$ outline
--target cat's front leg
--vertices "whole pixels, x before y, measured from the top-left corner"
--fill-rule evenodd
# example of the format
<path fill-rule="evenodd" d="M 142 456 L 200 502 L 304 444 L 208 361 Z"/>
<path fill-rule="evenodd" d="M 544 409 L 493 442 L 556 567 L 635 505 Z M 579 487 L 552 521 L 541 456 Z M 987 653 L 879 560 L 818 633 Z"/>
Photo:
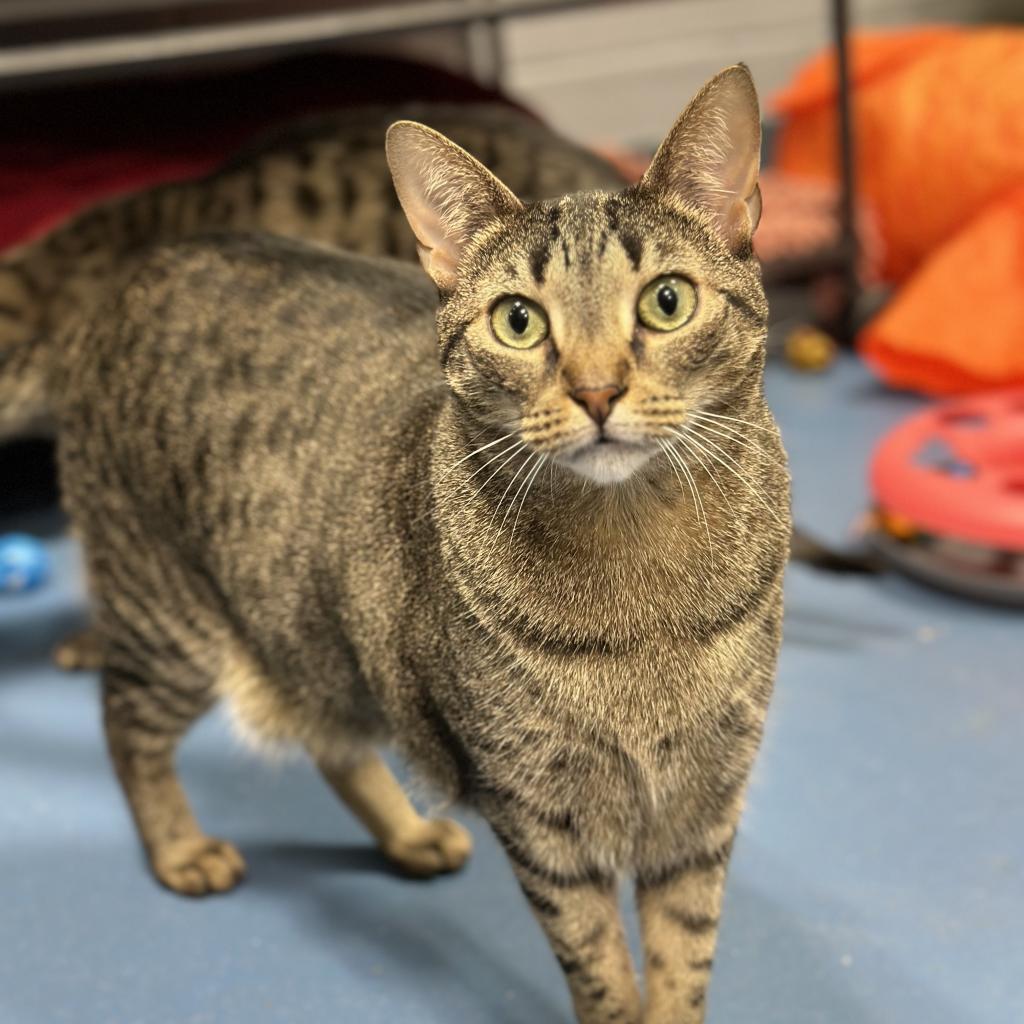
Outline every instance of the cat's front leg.
<path fill-rule="evenodd" d="M 640 997 L 618 907 L 616 878 L 587 863 L 584 855 L 561 858 L 549 844 L 532 841 L 527 833 L 509 834 L 507 821 L 494 827 L 510 859 L 514 871 L 539 923 L 545 932 L 569 985 L 579 1024 L 640 1024 Z"/>
<path fill-rule="evenodd" d="M 646 998 L 642 1024 L 700 1024 L 704 1021 L 706 997 L 717 937 L 721 904 L 734 827 L 731 823 L 708 835 L 704 847 L 678 852 L 673 859 L 651 864 L 637 875 L 636 889 L 645 957 Z"/>

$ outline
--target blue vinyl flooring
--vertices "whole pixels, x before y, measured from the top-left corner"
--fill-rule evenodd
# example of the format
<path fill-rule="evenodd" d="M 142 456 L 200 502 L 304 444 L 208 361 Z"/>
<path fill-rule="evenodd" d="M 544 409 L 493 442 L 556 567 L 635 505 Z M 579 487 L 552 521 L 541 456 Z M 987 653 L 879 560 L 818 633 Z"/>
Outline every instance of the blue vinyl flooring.
<path fill-rule="evenodd" d="M 35 595 L 0 598 L 0 1024 L 394 1024 L 567 1024 L 571 1014 L 561 975 L 486 827 L 470 819 L 478 849 L 460 875 L 420 884 L 395 877 L 304 761 L 267 765 L 238 747 L 218 714 L 209 715 L 186 740 L 180 760 L 184 782 L 207 829 L 238 842 L 251 867 L 247 884 L 229 896 L 193 902 L 161 890 L 148 875 L 100 739 L 95 678 L 60 674 L 48 665 L 48 648 L 83 612 L 82 586 L 76 545 L 63 538 L 51 543 L 57 578 Z M 788 575 L 786 638 L 776 697 L 732 868 L 709 1013 L 709 1024 L 1003 1024 L 1024 1021 L 1024 617 L 934 593 L 900 578 L 836 580 L 796 567 Z M 792 455 L 798 519 L 840 542 L 865 506 L 865 465 L 872 443 L 917 402 L 884 392 L 850 359 L 824 378 L 801 377 L 774 366 L 768 385 Z"/>

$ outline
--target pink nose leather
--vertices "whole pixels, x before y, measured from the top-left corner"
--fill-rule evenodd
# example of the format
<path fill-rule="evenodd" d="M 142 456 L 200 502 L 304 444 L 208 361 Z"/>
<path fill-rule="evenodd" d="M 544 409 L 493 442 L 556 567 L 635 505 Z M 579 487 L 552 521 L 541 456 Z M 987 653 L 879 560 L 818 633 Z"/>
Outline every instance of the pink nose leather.
<path fill-rule="evenodd" d="M 608 419 L 613 403 L 623 394 L 623 389 L 617 386 L 608 386 L 600 388 L 576 388 L 571 393 L 572 399 L 582 406 L 599 427 Z"/>

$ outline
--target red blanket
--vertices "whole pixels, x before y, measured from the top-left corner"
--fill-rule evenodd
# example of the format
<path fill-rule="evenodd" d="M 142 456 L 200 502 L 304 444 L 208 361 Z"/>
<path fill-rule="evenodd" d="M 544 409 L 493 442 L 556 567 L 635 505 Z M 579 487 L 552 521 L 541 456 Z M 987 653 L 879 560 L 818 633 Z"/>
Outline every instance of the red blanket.
<path fill-rule="evenodd" d="M 333 55 L 292 58 L 252 70 L 130 80 L 5 96 L 0 108 L 0 251 L 46 230 L 76 211 L 103 198 L 157 183 L 193 177 L 213 169 L 243 142 L 268 126 L 302 114 L 344 107 L 412 101 L 510 101 L 465 79 L 431 67 L 389 58 Z"/>

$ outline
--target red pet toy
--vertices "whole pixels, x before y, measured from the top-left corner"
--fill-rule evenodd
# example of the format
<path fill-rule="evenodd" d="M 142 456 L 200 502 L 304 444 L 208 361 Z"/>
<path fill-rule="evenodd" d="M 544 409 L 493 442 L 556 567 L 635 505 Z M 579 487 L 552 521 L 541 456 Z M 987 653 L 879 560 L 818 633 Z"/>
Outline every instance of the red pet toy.
<path fill-rule="evenodd" d="M 892 431 L 877 447 L 870 470 L 875 506 L 870 539 L 881 555 L 895 566 L 933 585 L 983 599 L 1024 606 L 1024 390 L 1016 389 L 944 402 L 912 417 Z"/>

